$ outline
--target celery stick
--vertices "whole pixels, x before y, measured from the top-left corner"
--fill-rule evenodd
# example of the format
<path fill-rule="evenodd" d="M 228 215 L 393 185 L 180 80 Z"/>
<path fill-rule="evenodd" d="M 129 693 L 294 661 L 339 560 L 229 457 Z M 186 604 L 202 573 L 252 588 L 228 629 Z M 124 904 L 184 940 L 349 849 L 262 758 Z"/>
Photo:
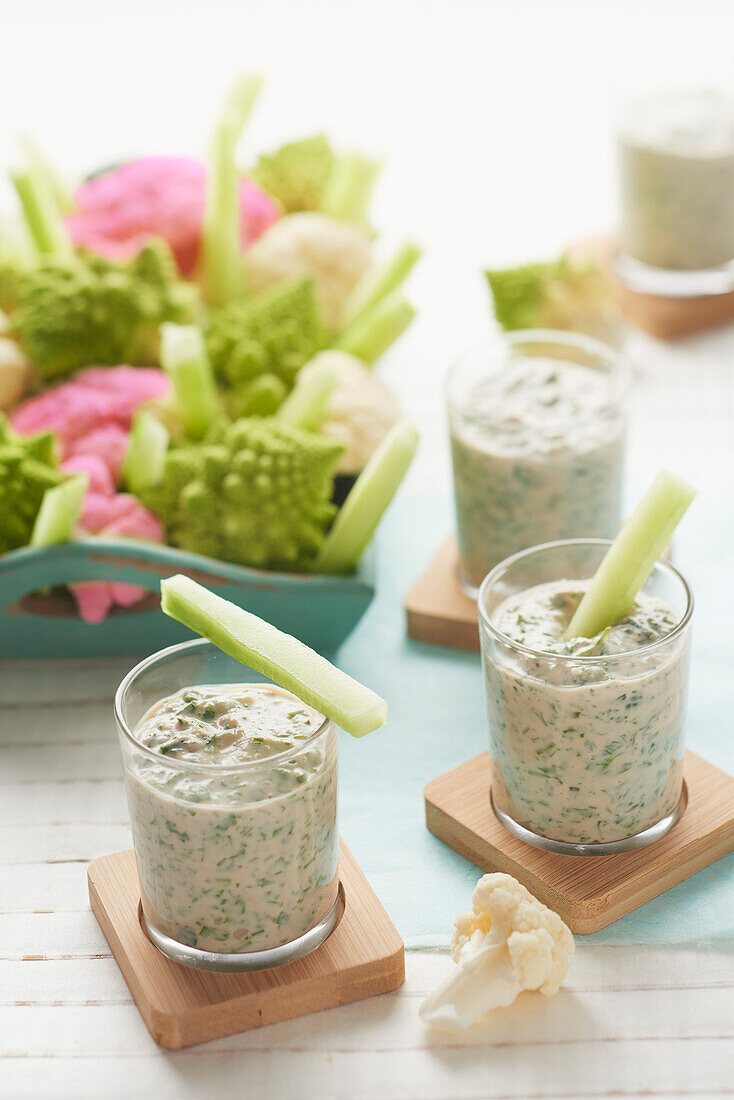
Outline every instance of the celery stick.
<path fill-rule="evenodd" d="M 408 420 L 401 420 L 391 429 L 365 466 L 343 504 L 323 545 L 314 568 L 320 573 L 343 574 L 354 570 L 371 539 L 377 526 L 407 471 L 415 454 L 419 437 L 416 427 Z"/>
<path fill-rule="evenodd" d="M 298 640 L 234 604 L 216 595 L 186 576 L 177 575 L 161 581 L 161 607 L 164 612 L 209 640 L 222 651 L 268 677 L 329 718 L 353 736 L 359 737 L 383 725 L 387 718 L 387 703 L 368 688 L 356 681 Z"/>
<path fill-rule="evenodd" d="M 696 491 L 685 482 L 666 471 L 661 471 L 620 531 L 598 568 L 565 633 L 566 639 L 579 637 L 592 638 L 627 614 L 659 557 L 664 550 L 680 520 L 696 496 Z"/>
<path fill-rule="evenodd" d="M 228 125 L 222 122 L 218 127 L 212 140 L 208 166 L 206 207 L 202 240 L 203 288 L 207 302 L 212 306 L 222 306 L 241 295 L 245 286 L 241 260 L 239 217 L 240 213 L 237 188 L 237 175 L 233 152 L 235 140 Z"/>
<path fill-rule="evenodd" d="M 399 337 L 415 317 L 415 308 L 397 291 L 393 291 L 366 312 L 359 315 L 353 323 L 343 331 L 336 344 L 337 347 L 353 355 L 368 364 L 374 363 Z"/>
<path fill-rule="evenodd" d="M 158 484 L 161 480 L 169 443 L 169 433 L 167 428 L 152 412 L 142 409 L 136 415 L 133 421 L 128 446 L 123 463 L 122 471 L 123 481 L 130 492 L 139 495 L 149 486 Z"/>
<path fill-rule="evenodd" d="M 52 255 L 60 259 L 67 260 L 73 258 L 73 248 L 52 190 L 48 180 L 32 165 L 28 170 L 11 172 L 10 176 L 23 209 L 24 221 L 33 244 L 40 255 Z"/>
<path fill-rule="evenodd" d="M 28 161 L 35 173 L 45 179 L 49 189 L 53 196 L 58 210 L 61 215 L 71 213 L 74 209 L 74 203 L 71 191 L 65 180 L 58 173 L 55 168 L 31 138 L 25 134 L 18 135 L 18 141 Z"/>
<path fill-rule="evenodd" d="M 329 401 L 338 381 L 337 371 L 332 364 L 317 357 L 312 363 L 304 366 L 298 374 L 295 386 L 276 413 L 275 417 L 290 426 L 315 431 L 319 429 L 324 418 Z"/>
<path fill-rule="evenodd" d="M 256 73 L 242 73 L 235 83 L 225 103 L 221 119 L 231 127 L 235 143 L 237 141 L 261 92 L 263 84 L 263 77 Z"/>
<path fill-rule="evenodd" d="M 347 221 L 361 226 L 366 224 L 368 206 L 381 166 L 380 162 L 366 158 L 357 153 L 348 153 L 337 158 L 328 181 L 322 204 L 322 212 L 338 220 Z"/>
<path fill-rule="evenodd" d="M 345 308 L 343 322 L 345 328 L 374 306 L 402 284 L 422 255 L 421 247 L 412 242 L 405 242 L 392 257 L 384 263 L 370 266 L 349 297 Z"/>
<path fill-rule="evenodd" d="M 239 175 L 235 161 L 235 149 L 241 132 L 260 91 L 262 79 L 255 75 L 246 75 L 240 79 L 228 100 L 215 128 L 209 155 L 206 200 L 202 241 L 202 281 L 205 297 L 210 305 L 221 306 L 240 296 L 244 288 L 244 276 L 240 243 Z"/>
<path fill-rule="evenodd" d="M 45 491 L 33 528 L 30 541 L 30 546 L 39 547 L 65 542 L 72 539 L 79 519 L 89 479 L 88 474 L 83 473 L 72 476 L 53 488 Z"/>
<path fill-rule="evenodd" d="M 160 358 L 162 366 L 171 380 L 175 406 L 188 437 L 197 441 L 201 439 L 219 414 L 219 406 L 217 390 L 213 372 L 207 354 L 201 329 L 194 325 L 183 326 L 171 323 L 165 323 L 160 326 L 161 342 Z"/>

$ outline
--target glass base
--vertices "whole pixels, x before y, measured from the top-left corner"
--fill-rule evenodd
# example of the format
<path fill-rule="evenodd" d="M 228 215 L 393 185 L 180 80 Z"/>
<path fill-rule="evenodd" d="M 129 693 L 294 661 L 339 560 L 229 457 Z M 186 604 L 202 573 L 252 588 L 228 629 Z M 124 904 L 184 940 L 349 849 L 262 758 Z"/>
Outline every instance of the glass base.
<path fill-rule="evenodd" d="M 684 298 L 719 295 L 734 290 L 734 261 L 711 269 L 703 270 L 670 270 L 654 267 L 625 254 L 621 253 L 617 256 L 615 265 L 617 273 L 629 288 L 638 292 L 673 298 Z"/>
<path fill-rule="evenodd" d="M 343 890 L 340 883 L 335 903 L 329 912 L 319 923 L 297 939 L 281 946 L 263 951 L 232 953 L 208 952 L 184 945 L 156 929 L 148 920 L 140 907 L 140 918 L 144 929 L 152 943 L 161 953 L 174 962 L 195 969 L 224 972 L 246 972 L 274 968 L 301 958 L 317 949 L 328 937 L 336 926 L 344 908 Z"/>
<path fill-rule="evenodd" d="M 490 800 L 493 812 L 500 823 L 512 836 L 535 848 L 566 855 L 589 856 L 603 856 L 626 852 L 641 848 L 653 843 L 665 836 L 675 825 L 682 811 L 684 803 L 684 795 L 671 813 L 645 830 L 630 837 L 610 842 L 591 843 L 586 844 L 560 841 L 542 836 L 521 825 L 496 805 L 490 788 Z"/>
<path fill-rule="evenodd" d="M 466 577 L 464 573 L 460 561 L 456 567 L 455 575 L 461 589 L 472 601 L 477 602 L 479 590 L 479 586 L 474 586 Z"/>

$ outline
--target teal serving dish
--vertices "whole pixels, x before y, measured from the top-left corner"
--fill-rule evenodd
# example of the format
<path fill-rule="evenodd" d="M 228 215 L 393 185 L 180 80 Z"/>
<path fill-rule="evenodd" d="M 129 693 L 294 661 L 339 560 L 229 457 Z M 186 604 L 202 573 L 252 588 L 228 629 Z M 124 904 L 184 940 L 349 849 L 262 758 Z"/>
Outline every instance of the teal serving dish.
<path fill-rule="evenodd" d="M 230 564 L 168 547 L 134 540 L 90 537 L 70 543 L 42 548 L 23 548 L 0 556 L 0 658 L 28 658 L 140 656 L 191 638 L 191 632 L 162 613 L 159 604 L 159 580 L 177 573 L 184 573 L 216 592 L 298 638 L 322 654 L 333 653 L 354 628 L 375 595 L 374 558 L 368 553 L 356 574 L 346 577 L 267 572 Z M 117 608 L 101 623 L 89 624 L 79 618 L 70 594 L 62 592 L 64 585 L 91 581 L 127 582 L 147 589 L 149 596 L 129 609 Z"/>

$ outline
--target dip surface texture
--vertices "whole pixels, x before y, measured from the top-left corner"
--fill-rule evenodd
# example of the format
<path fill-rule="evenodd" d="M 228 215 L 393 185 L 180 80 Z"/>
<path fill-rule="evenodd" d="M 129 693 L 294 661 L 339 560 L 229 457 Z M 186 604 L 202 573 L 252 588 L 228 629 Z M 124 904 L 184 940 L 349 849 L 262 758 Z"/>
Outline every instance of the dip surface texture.
<path fill-rule="evenodd" d="M 155 755 L 134 751 L 126 769 L 126 784 L 145 912 L 152 924 L 171 938 L 201 950 L 227 953 L 263 950 L 289 943 L 317 924 L 331 909 L 337 894 L 337 734 L 329 722 L 316 738 L 325 718 L 288 693 L 271 685 L 239 684 L 191 687 L 158 702 L 135 729 L 135 740 Z"/>
<path fill-rule="evenodd" d="M 606 843 L 636 835 L 672 813 L 681 795 L 688 652 L 688 639 L 678 636 L 651 649 L 647 648 L 672 633 L 680 617 L 667 602 L 641 593 L 630 613 L 595 639 L 563 640 L 563 633 L 589 582 L 555 581 L 530 588 L 505 600 L 491 613 L 491 624 L 511 641 L 542 653 L 536 656 L 495 640 L 484 658 L 490 727 L 490 749 L 495 765 L 494 801 L 513 819 L 541 836 L 572 843 Z"/>
<path fill-rule="evenodd" d="M 511 360 L 498 374 L 478 384 L 463 403 L 464 411 L 451 410 L 451 435 L 459 550 L 465 580 L 476 589 L 489 570 L 511 554 L 539 543 L 572 537 L 613 537 L 619 527 L 624 449 L 624 417 L 613 397 L 609 375 L 596 369 L 558 359 L 531 356 Z"/>
<path fill-rule="evenodd" d="M 658 97 L 641 102 L 623 123 L 618 140 L 621 212 L 621 243 L 625 253 L 653 267 L 669 270 L 707 270 L 734 260 L 734 105 L 728 98 L 713 93 L 691 92 Z"/>

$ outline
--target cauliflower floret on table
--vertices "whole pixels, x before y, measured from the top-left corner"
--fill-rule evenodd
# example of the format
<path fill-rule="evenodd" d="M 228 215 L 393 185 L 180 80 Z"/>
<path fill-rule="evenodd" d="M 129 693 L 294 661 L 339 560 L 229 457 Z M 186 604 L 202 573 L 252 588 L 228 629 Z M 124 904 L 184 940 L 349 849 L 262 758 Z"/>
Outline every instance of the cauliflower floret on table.
<path fill-rule="evenodd" d="M 480 879 L 472 895 L 472 912 L 457 917 L 451 943 L 452 957 L 457 966 L 448 979 L 423 1001 L 419 1013 L 425 1021 L 437 1027 L 466 1029 L 493 1009 L 510 1005 L 522 990 L 536 990 L 549 997 L 557 993 L 567 973 L 568 959 L 576 947 L 571 932 L 558 915 L 540 902 L 523 886 L 508 874 L 492 873 Z"/>
<path fill-rule="evenodd" d="M 317 212 L 302 212 L 288 215 L 278 220 L 249 250 L 246 256 L 246 270 L 251 290 L 258 291 L 284 281 L 310 275 L 314 280 L 318 301 L 328 326 L 336 332 L 339 328 L 346 300 L 371 263 L 372 249 L 368 236 L 354 225 L 334 219 Z"/>

